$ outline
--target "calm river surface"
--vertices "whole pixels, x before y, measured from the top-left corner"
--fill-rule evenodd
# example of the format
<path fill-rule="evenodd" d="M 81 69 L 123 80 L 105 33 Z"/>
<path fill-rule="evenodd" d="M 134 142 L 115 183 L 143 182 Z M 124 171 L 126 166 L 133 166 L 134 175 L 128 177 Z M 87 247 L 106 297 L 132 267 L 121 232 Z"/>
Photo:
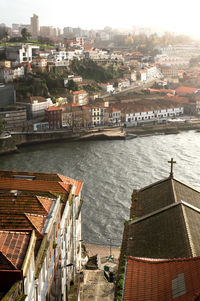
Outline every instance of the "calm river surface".
<path fill-rule="evenodd" d="M 11 154 L 0 157 L 0 169 L 59 173 L 74 178 L 79 179 L 84 181 L 84 187 L 82 193 L 84 200 L 84 204 L 82 208 L 83 238 L 86 242 L 109 244 L 109 239 L 111 236 L 113 245 L 120 245 L 123 229 L 123 224 L 124 220 L 129 218 L 129 210 L 131 203 L 131 196 L 133 188 L 141 188 L 163 178 L 169 175 L 170 167 L 167 162 L 172 156 L 177 162 L 174 168 L 174 177 L 187 183 L 200 190 L 200 148 L 199 150 L 200 133 L 191 131 L 182 133 L 175 135 L 163 135 L 143 137 L 125 141 L 98 141 L 76 142 L 70 143 L 66 142 L 52 143 L 23 147 L 20 153 L 16 154 Z"/>

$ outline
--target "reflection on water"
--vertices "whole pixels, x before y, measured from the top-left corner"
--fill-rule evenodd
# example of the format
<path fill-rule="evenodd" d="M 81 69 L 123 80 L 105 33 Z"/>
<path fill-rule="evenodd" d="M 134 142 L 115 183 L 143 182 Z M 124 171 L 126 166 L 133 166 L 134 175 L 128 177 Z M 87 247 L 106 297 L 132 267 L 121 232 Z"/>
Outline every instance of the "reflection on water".
<path fill-rule="evenodd" d="M 60 173 L 70 177 L 79 179 L 84 181 L 83 195 L 84 201 L 82 213 L 83 227 L 83 239 L 89 242 L 104 243 L 109 243 L 108 237 L 112 237 L 112 243 L 118 245 L 121 239 L 124 219 L 128 219 L 131 200 L 131 193 L 134 188 L 140 188 L 169 175 L 170 167 L 167 162 L 172 156 L 176 161 L 174 172 L 175 177 L 195 187 L 200 189 L 200 172 L 199 147 L 200 133 L 191 132 L 183 132 L 177 135 L 142 137 L 136 139 L 124 141 L 93 141 L 69 143 L 65 142 L 28 146 L 21 149 L 21 153 L 17 154 L 12 154 L 0 157 L 0 169 L 7 169 L 45 172 Z"/>

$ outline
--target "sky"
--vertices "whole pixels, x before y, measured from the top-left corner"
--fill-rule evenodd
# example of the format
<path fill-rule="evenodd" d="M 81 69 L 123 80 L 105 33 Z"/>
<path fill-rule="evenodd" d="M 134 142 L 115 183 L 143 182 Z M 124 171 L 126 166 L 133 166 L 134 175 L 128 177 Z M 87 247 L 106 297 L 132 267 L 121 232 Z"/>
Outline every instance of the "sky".
<path fill-rule="evenodd" d="M 103 29 L 106 25 L 115 28 L 131 29 L 135 26 L 140 26 L 145 27 L 150 26 L 162 29 L 163 30 L 191 35 L 200 38 L 200 20 L 199 16 L 200 0 L 169 0 L 165 1 L 157 0 L 145 0 L 141 1 L 127 0 L 120 1 L 114 0 L 103 0 L 99 1 L 91 0 L 44 0 L 0 0 L 0 23 L 5 23 L 8 27 L 15 23 L 30 24 L 30 18 L 35 12 L 39 17 L 39 26 L 52 26 L 61 28 L 69 26 L 72 27 L 80 27 L 83 29 Z"/>

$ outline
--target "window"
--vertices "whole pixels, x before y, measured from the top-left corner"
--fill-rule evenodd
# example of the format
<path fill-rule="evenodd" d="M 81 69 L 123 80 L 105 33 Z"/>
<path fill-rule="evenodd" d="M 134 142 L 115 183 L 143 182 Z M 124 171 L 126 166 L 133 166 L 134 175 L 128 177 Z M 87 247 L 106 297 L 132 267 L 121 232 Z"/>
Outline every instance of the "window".
<path fill-rule="evenodd" d="M 172 279 L 172 290 L 173 298 L 175 298 L 185 294 L 187 292 L 186 289 L 184 273 L 180 273 L 182 274 L 179 274 L 177 278 Z"/>

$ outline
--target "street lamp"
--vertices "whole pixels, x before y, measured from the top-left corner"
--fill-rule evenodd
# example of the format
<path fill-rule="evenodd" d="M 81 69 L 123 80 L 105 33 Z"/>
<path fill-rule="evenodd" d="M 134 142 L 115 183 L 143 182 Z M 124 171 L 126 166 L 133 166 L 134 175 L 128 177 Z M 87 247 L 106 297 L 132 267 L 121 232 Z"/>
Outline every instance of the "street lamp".
<path fill-rule="evenodd" d="M 110 255 L 106 257 L 106 260 L 110 261 L 108 260 L 113 260 L 114 259 L 114 255 L 112 255 L 112 244 L 113 238 L 111 241 L 111 238 L 107 238 L 110 240 L 110 246 L 109 244 L 110 251 Z"/>

